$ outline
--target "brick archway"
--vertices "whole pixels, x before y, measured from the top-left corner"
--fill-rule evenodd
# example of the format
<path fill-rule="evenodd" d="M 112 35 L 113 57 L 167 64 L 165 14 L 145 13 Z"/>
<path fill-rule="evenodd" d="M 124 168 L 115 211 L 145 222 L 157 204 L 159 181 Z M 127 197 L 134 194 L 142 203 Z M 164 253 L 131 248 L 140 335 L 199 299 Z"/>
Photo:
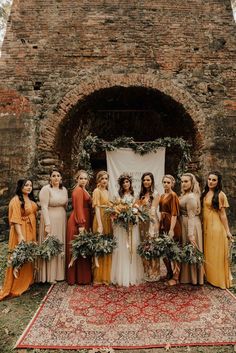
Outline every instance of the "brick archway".
<path fill-rule="evenodd" d="M 59 104 L 59 107 L 56 113 L 51 112 L 48 116 L 42 123 L 40 131 L 39 142 L 38 146 L 41 151 L 55 151 L 55 145 L 58 132 L 61 124 L 74 106 L 86 99 L 86 97 L 99 90 L 116 86 L 129 87 L 142 87 L 157 90 L 169 96 L 184 107 L 185 110 L 191 117 L 195 125 L 198 137 L 198 141 L 203 144 L 202 135 L 204 128 L 205 117 L 200 107 L 187 91 L 182 89 L 178 84 L 170 80 L 163 80 L 151 75 L 139 75 L 133 74 L 125 75 L 117 74 L 119 75 L 105 76 L 99 76 L 82 81 L 76 88 L 68 92 L 63 98 Z"/>

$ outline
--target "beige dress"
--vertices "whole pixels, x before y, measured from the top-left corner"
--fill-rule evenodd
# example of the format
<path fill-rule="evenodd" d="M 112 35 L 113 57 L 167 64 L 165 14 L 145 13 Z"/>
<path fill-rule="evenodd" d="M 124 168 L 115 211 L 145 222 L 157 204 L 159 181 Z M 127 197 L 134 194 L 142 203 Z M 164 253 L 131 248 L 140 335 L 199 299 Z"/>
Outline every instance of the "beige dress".
<path fill-rule="evenodd" d="M 195 241 L 199 250 L 203 253 L 203 246 L 202 231 L 201 222 L 199 217 L 200 209 L 200 203 L 197 199 L 194 193 L 190 193 L 180 197 L 180 216 L 182 231 L 182 242 L 183 246 L 190 242 L 188 237 L 194 235 Z M 202 284 L 204 283 L 204 272 L 203 265 L 199 265 L 182 263 L 181 267 L 180 280 L 181 283 Z"/>
<path fill-rule="evenodd" d="M 51 235 L 56 236 L 64 245 L 64 251 L 57 256 L 53 257 L 50 261 L 46 261 L 40 260 L 38 266 L 37 282 L 48 282 L 52 283 L 56 281 L 60 281 L 65 279 L 65 249 L 66 227 L 67 220 L 66 215 L 66 208 L 68 200 L 68 194 L 66 189 L 64 186 L 62 189 L 56 188 L 51 187 L 50 185 L 45 185 L 41 190 L 39 194 L 39 198 L 41 206 L 41 215 L 39 231 L 39 244 L 41 244 L 45 238 L 45 225 L 51 225 Z"/>

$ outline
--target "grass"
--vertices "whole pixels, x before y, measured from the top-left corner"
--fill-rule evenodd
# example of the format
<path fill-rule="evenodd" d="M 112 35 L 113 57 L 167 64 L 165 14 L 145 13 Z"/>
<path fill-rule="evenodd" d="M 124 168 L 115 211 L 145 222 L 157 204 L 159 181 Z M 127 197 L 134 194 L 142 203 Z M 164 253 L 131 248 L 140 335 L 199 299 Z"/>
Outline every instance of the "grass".
<path fill-rule="evenodd" d="M 34 284 L 29 290 L 19 297 L 5 300 L 0 302 L 0 353 L 27 353 L 25 352 L 34 353 L 65 353 L 65 350 L 51 350 L 29 349 L 13 349 L 14 346 L 17 340 L 22 333 L 37 309 L 39 305 L 49 288 L 50 284 Z M 163 348 L 132 350 L 124 350 L 126 351 L 119 350 L 119 353 L 165 353 L 167 350 L 174 353 L 183 353 L 187 352 L 194 353 L 231 353 L 236 352 L 233 346 L 210 346 L 206 347 L 202 346 L 196 347 L 174 347 L 169 349 Z M 4 242 L 0 244 L 0 282 L 2 282 L 5 270 L 6 264 L 7 244 Z M 233 286 L 232 291 L 236 294 L 236 286 Z M 100 350 L 98 352 L 103 353 L 107 353 L 107 350 Z M 87 353 L 87 350 L 80 350 L 81 353 Z M 67 351 L 73 353 L 78 352 L 78 350 Z"/>

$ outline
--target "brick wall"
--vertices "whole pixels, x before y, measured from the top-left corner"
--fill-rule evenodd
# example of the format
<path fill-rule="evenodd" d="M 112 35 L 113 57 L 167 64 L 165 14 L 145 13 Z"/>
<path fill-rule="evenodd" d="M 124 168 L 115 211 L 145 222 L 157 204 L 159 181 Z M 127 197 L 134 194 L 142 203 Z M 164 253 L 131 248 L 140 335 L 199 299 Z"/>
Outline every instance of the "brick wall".
<path fill-rule="evenodd" d="M 208 170 L 213 168 L 221 171 L 224 177 L 224 184 L 231 206 L 230 221 L 235 232 L 236 191 L 235 124 L 236 95 L 235 62 L 235 28 L 230 1 L 226 0 L 183 0 L 175 2 L 171 0 L 147 1 L 114 1 L 18 0 L 14 1 L 2 50 L 0 70 L 0 123 L 1 153 L 0 157 L 2 197 L 0 207 L 1 222 L 0 226 L 3 231 L 7 228 L 6 217 L 6 205 L 13 192 L 16 180 L 23 175 L 33 175 L 36 181 L 36 188 L 40 188 L 47 178 L 51 166 L 62 162 L 62 146 L 58 141 L 62 136 L 62 128 L 69 119 L 75 129 L 67 132 L 69 137 L 68 144 L 74 143 L 73 136 L 80 134 L 78 121 L 84 104 L 89 105 L 90 99 L 96 92 L 116 86 L 129 87 L 142 87 L 155 90 L 173 99 L 178 107 L 182 107 L 185 113 L 195 126 L 195 144 L 193 153 L 196 172 L 204 178 Z M 169 113 L 175 125 L 175 111 L 173 107 L 173 113 Z M 66 173 L 70 174 L 70 162 Z"/>

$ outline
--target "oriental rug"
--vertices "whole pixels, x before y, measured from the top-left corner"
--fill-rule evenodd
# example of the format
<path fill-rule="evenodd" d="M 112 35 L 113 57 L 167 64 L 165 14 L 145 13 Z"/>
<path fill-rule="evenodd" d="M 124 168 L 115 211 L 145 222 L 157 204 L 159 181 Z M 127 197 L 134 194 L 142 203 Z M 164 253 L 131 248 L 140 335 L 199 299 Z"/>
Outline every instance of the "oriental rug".
<path fill-rule="evenodd" d="M 110 348 L 125 349 L 201 345 L 225 345 L 236 344 L 236 298 L 228 291 L 206 286 L 201 287 L 188 285 L 180 285 L 168 288 L 164 283 L 147 283 L 137 286 L 126 287 L 104 286 L 69 286 L 64 282 L 52 286 L 35 315 L 17 343 L 16 348 L 72 349 L 93 348 Z"/>

